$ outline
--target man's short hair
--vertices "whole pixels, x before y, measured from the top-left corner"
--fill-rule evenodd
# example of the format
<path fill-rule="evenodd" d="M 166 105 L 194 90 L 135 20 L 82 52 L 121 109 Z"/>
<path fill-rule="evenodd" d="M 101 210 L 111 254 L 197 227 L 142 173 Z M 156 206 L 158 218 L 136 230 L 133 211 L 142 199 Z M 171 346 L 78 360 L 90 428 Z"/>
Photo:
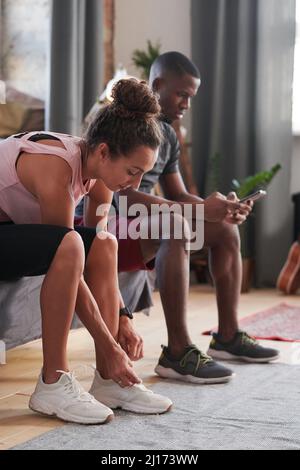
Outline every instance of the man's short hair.
<path fill-rule="evenodd" d="M 187 57 L 181 53 L 174 51 L 170 51 L 159 56 L 153 63 L 151 67 L 150 76 L 150 82 L 152 83 L 156 78 L 160 78 L 163 74 L 168 72 L 172 74 L 177 76 L 181 76 L 186 74 L 190 75 L 195 78 L 200 79 L 200 74 L 199 70 L 195 64 Z"/>

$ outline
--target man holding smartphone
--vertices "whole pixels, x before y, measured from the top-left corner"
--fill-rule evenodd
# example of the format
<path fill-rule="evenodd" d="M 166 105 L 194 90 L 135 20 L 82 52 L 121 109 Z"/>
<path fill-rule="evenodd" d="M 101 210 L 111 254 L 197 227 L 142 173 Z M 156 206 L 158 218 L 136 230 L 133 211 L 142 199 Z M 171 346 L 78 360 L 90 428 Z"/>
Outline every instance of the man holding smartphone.
<path fill-rule="evenodd" d="M 213 194 L 204 200 L 187 192 L 178 169 L 179 145 L 175 132 L 169 124 L 177 119 L 181 119 L 190 106 L 190 101 L 196 94 L 200 85 L 200 74 L 196 66 L 185 56 L 177 52 L 169 52 L 158 57 L 151 67 L 150 84 L 153 90 L 158 94 L 163 115 L 162 127 L 166 141 L 161 147 L 157 162 L 153 169 L 141 178 L 137 175 L 137 191 L 131 188 L 120 193 L 127 196 L 128 207 L 140 202 L 150 209 L 152 204 L 190 203 L 194 205 L 203 204 L 205 212 L 204 245 L 209 249 L 211 273 L 215 284 L 219 319 L 218 333 L 214 334 L 208 350 L 209 357 L 194 345 L 189 333 L 186 320 L 189 285 L 189 254 L 185 248 L 185 240 L 177 240 L 173 237 L 168 240 L 137 240 L 142 258 L 142 266 L 155 259 L 157 279 L 168 331 L 168 346 L 164 348 L 155 370 L 161 376 L 196 383 L 217 383 L 229 381 L 233 374 L 230 370 L 218 364 L 212 359 L 237 359 L 249 362 L 269 362 L 278 358 L 279 354 L 277 350 L 263 347 L 245 333 L 238 329 L 238 308 L 242 275 L 239 232 L 237 226 L 245 221 L 251 211 L 253 203 L 239 205 L 236 195 L 232 193 L 226 197 L 218 193 Z M 134 298 L 135 280 L 136 273 L 121 274 L 120 283 L 122 293 L 125 298 Z M 154 196 L 150 192 L 158 181 L 161 185 L 165 197 Z M 135 298 L 132 305 L 134 310 L 139 310 L 146 306 L 141 304 L 140 298 Z M 119 249 L 121 259 L 123 250 L 120 244 Z"/>

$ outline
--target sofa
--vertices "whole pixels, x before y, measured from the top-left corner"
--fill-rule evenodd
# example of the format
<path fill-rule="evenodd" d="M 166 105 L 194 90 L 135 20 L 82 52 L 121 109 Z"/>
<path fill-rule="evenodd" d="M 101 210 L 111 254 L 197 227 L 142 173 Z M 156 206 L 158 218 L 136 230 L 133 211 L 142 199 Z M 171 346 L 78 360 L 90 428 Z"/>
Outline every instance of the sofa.
<path fill-rule="evenodd" d="M 5 363 L 5 351 L 41 337 L 41 330 L 40 291 L 44 276 L 37 276 L 35 277 L 25 277 L 15 281 L 8 282 L 4 281 L 0 281 L 0 363 Z M 71 328 L 77 328 L 82 326 L 75 314 Z"/>

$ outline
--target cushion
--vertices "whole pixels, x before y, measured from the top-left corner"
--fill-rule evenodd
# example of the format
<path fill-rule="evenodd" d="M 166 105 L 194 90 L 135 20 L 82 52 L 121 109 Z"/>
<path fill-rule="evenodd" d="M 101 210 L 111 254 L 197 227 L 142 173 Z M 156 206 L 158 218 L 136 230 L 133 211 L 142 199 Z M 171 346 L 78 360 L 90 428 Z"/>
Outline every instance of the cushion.
<path fill-rule="evenodd" d="M 44 130 L 45 125 L 44 120 L 44 103 L 43 101 L 21 92 L 13 88 L 8 86 L 6 94 L 6 104 L 2 104 L 0 107 L 0 137 L 5 138 L 11 135 L 19 132 Z"/>

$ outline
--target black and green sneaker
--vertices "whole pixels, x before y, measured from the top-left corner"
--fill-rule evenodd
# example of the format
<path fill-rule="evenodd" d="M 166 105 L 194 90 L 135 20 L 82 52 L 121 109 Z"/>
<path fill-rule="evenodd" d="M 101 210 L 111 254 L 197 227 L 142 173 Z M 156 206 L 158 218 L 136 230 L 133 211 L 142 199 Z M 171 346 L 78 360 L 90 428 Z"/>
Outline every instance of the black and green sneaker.
<path fill-rule="evenodd" d="M 256 340 L 243 331 L 238 331 L 230 342 L 222 342 L 217 333 L 214 333 L 209 347 L 208 352 L 214 359 L 223 360 L 239 360 L 254 363 L 266 363 L 278 359 L 279 355 L 279 351 L 274 349 L 261 346 Z"/>
<path fill-rule="evenodd" d="M 200 384 L 207 384 L 228 382 L 234 375 L 232 371 L 213 361 L 213 359 L 202 352 L 194 345 L 190 345 L 185 348 L 184 353 L 180 359 L 176 359 L 171 356 L 167 347 L 162 345 L 162 352 L 155 370 L 158 375 L 165 378 L 181 380 L 182 381 Z"/>

